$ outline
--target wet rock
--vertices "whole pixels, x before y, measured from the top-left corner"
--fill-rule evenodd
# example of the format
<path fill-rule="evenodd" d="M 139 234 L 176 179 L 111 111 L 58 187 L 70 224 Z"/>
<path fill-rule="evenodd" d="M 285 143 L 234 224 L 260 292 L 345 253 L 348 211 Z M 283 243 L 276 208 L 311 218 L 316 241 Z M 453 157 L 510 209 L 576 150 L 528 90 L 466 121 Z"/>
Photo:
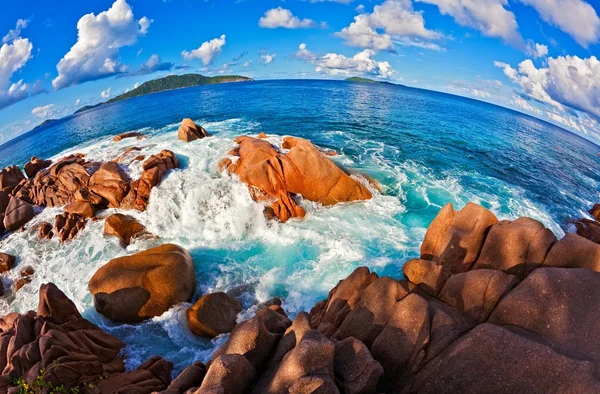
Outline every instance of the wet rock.
<path fill-rule="evenodd" d="M 94 174 L 89 181 L 89 189 L 90 191 L 106 200 L 109 207 L 118 207 L 129 190 L 129 178 L 121 168 L 117 162 L 108 162 L 103 164 Z"/>
<path fill-rule="evenodd" d="M 52 230 L 53 228 L 52 224 L 43 221 L 39 227 L 39 238 L 42 239 L 48 239 L 48 240 L 53 238 L 54 234 Z"/>
<path fill-rule="evenodd" d="M 127 246 L 131 243 L 132 239 L 143 234 L 148 234 L 145 226 L 131 216 L 117 213 L 110 216 L 105 220 L 104 229 L 104 234 L 111 235 L 118 237 L 122 244 Z"/>
<path fill-rule="evenodd" d="M 157 392 L 163 390 L 169 385 L 170 379 L 170 374 L 172 367 L 171 363 L 157 356 L 154 356 L 143 363 L 136 369 L 128 373 L 115 374 L 107 379 L 102 379 L 96 384 L 95 389 L 100 393 L 123 394 L 140 394 Z"/>
<path fill-rule="evenodd" d="M 33 178 L 39 171 L 48 167 L 52 164 L 52 160 L 44 160 L 34 156 L 25 164 L 24 169 L 26 174 L 28 178 Z"/>
<path fill-rule="evenodd" d="M 0 170 L 0 190 L 10 194 L 13 190 L 19 183 L 25 179 L 25 177 L 21 170 L 18 166 L 10 166 Z"/>
<path fill-rule="evenodd" d="M 594 204 L 594 205 L 589 211 L 590 215 L 594 217 L 596 220 L 600 220 L 600 204 Z"/>
<path fill-rule="evenodd" d="M 239 301 L 225 293 L 219 292 L 202 296 L 192 307 L 187 310 L 187 317 L 191 331 L 200 336 L 208 338 L 213 338 L 221 334 L 230 332 L 235 327 L 237 315 L 242 311 L 242 306 Z"/>
<path fill-rule="evenodd" d="M 100 196 L 92 192 L 86 187 L 82 187 L 75 192 L 73 198 L 75 202 L 85 202 L 94 205 L 99 205 L 103 204 L 103 198 Z"/>
<path fill-rule="evenodd" d="M 4 217 L 3 223 L 6 230 L 13 231 L 18 229 L 24 225 L 28 222 L 34 217 L 34 213 L 33 208 L 30 204 L 24 201 L 17 198 L 11 196 L 10 200 L 5 212 Z"/>
<path fill-rule="evenodd" d="M 258 134 L 257 137 L 257 138 L 262 139 L 267 139 L 268 137 L 266 133 L 262 132 Z"/>
<path fill-rule="evenodd" d="M 139 161 L 144 160 L 145 156 L 143 155 L 139 155 L 137 152 L 141 151 L 141 148 L 137 147 L 130 147 L 126 149 L 125 149 L 121 155 L 115 159 L 115 162 L 120 163 L 130 164 L 134 162 L 135 161 Z"/>
<path fill-rule="evenodd" d="M 211 364 L 208 370 L 200 388 L 192 393 L 197 394 L 246 394 L 257 376 L 253 367 L 246 358 L 239 354 L 225 354 L 216 358 Z"/>
<path fill-rule="evenodd" d="M 549 250 L 557 241 L 556 236 L 540 222 L 532 219 L 523 217 L 513 221 L 502 221 L 493 225 L 490 229 L 479 257 L 472 269 L 490 268 L 503 271 L 520 279 L 533 269 L 542 265 Z"/>
<path fill-rule="evenodd" d="M 185 249 L 173 244 L 164 245 L 131 255 L 113 259 L 99 269 L 89 281 L 89 289 L 93 296 L 96 310 L 114 321 L 128 323 L 138 322 L 161 315 L 177 302 L 189 302 L 195 290 L 195 278 L 194 265 L 191 257 Z"/>
<path fill-rule="evenodd" d="M 600 244 L 600 222 L 595 220 L 585 219 L 579 219 L 572 222 L 576 229 L 576 233 L 580 236 L 589 240 L 596 243 Z"/>
<path fill-rule="evenodd" d="M 237 163 L 226 166 L 224 162 L 221 167 L 226 167 L 229 171 L 237 174 L 243 182 L 252 187 L 254 199 L 260 201 L 270 201 L 272 208 L 279 219 L 284 222 L 293 217 L 302 218 L 305 214 L 304 209 L 296 203 L 293 197 L 299 194 L 306 199 L 326 205 L 331 205 L 341 202 L 371 199 L 372 195 L 367 188 L 346 174 L 332 162 L 321 154 L 319 150 L 309 141 L 292 137 L 285 137 L 281 148 L 290 150 L 286 153 L 280 153 L 267 141 L 245 136 L 237 137 L 236 141 L 240 146 L 238 153 L 240 158 Z"/>
<path fill-rule="evenodd" d="M 82 217 L 87 218 L 93 218 L 96 214 L 96 207 L 90 203 L 86 202 L 81 202 L 75 201 L 77 202 L 72 202 L 68 204 L 64 208 L 65 212 L 75 214 L 77 214 Z"/>
<path fill-rule="evenodd" d="M 182 120 L 182 122 L 178 130 L 178 139 L 183 141 L 188 142 L 207 137 L 211 136 L 205 129 L 200 126 L 195 124 L 191 119 L 187 118 Z"/>
<path fill-rule="evenodd" d="M 113 141 L 116 142 L 120 141 L 124 139 L 131 138 L 136 138 L 140 139 L 143 138 L 143 134 L 141 132 L 133 131 L 131 132 L 126 132 L 113 137 Z"/>
<path fill-rule="evenodd" d="M 14 265 L 15 261 L 15 256 L 10 255 L 5 253 L 0 253 L 0 273 L 3 273 L 8 271 L 12 269 Z"/>
<path fill-rule="evenodd" d="M 75 238 L 78 233 L 85 228 L 86 223 L 85 219 L 81 216 L 75 213 L 64 213 L 55 216 L 55 224 L 54 224 L 56 235 L 60 240 L 62 242 L 70 241 Z"/>
<path fill-rule="evenodd" d="M 18 279 L 14 282 L 15 292 L 18 291 L 26 285 L 32 282 L 32 278 L 30 277 L 23 277 Z"/>
<path fill-rule="evenodd" d="M 159 154 L 150 156 L 143 164 L 143 172 L 141 178 L 131 183 L 130 191 L 121 203 L 121 207 L 127 209 L 135 209 L 140 211 L 144 211 L 148 204 L 152 188 L 160 183 L 166 172 L 172 169 L 179 168 L 179 161 L 174 153 L 168 150 L 162 150 Z"/>
<path fill-rule="evenodd" d="M 379 380 L 383 374 L 384 370 L 380 363 L 374 360 L 368 348 L 360 341 L 354 338 L 350 337 L 335 343 L 335 348 L 334 369 L 336 378 L 340 381 L 340 386 L 344 388 L 344 393 L 349 394 L 376 394 Z"/>

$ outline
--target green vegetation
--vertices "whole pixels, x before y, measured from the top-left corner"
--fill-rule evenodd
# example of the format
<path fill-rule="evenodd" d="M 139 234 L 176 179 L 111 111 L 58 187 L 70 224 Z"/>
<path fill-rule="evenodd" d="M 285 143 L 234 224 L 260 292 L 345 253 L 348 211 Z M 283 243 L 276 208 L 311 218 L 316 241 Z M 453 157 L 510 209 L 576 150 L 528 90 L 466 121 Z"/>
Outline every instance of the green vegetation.
<path fill-rule="evenodd" d="M 90 383 L 67 389 L 63 385 L 55 386 L 51 383 L 45 380 L 45 370 L 40 370 L 39 374 L 36 378 L 33 383 L 29 384 L 21 378 L 14 378 L 10 379 L 10 384 L 14 387 L 18 388 L 17 394 L 39 394 L 43 393 L 56 394 L 79 394 L 84 392 L 86 388 L 94 388 L 94 384 Z"/>
<path fill-rule="evenodd" d="M 358 77 L 352 77 L 350 78 L 345 79 L 345 81 L 352 82 L 373 83 L 380 83 L 380 81 L 378 81 L 366 78 Z"/>
<path fill-rule="evenodd" d="M 148 81 L 134 89 L 113 98 L 103 103 L 91 106 L 84 106 L 74 113 L 82 112 L 101 105 L 131 98 L 163 91 L 203 85 L 235 82 L 252 81 L 252 79 L 244 76 L 234 75 L 229 75 L 209 77 L 198 74 L 186 74 L 182 75 L 172 75 L 162 78 Z"/>

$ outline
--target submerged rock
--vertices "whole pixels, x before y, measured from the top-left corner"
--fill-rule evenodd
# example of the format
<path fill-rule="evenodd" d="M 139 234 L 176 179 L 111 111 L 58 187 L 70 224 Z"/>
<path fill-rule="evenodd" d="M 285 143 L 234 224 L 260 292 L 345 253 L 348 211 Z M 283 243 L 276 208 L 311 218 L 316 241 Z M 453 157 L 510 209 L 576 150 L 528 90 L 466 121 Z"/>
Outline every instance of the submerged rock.
<path fill-rule="evenodd" d="M 372 195 L 366 187 L 346 174 L 336 165 L 322 154 L 313 144 L 306 140 L 292 137 L 284 137 L 282 149 L 289 149 L 288 153 L 281 153 L 277 150 L 267 141 L 245 136 L 235 139 L 240 148 L 231 153 L 240 156 L 239 160 L 235 164 L 230 160 L 221 162 L 221 168 L 225 168 L 230 172 L 237 174 L 243 182 L 252 187 L 251 192 L 256 201 L 271 201 L 271 207 L 278 218 L 284 222 L 293 217 L 303 218 L 306 211 L 293 200 L 294 195 L 301 195 L 306 199 L 326 205 L 332 205 L 340 202 L 344 202 L 370 199 Z"/>
<path fill-rule="evenodd" d="M 213 338 L 221 334 L 230 332 L 236 325 L 236 320 L 237 316 L 242 310 L 242 306 L 239 301 L 225 293 L 219 292 L 208 294 L 203 296 L 190 308 L 186 312 L 191 331 L 200 336 L 208 338 Z"/>
<path fill-rule="evenodd" d="M 126 246 L 130 244 L 133 238 L 143 234 L 147 234 L 146 227 L 134 218 L 131 216 L 118 213 L 110 216 L 105 220 L 104 229 L 104 234 L 111 235 L 118 237 L 122 244 Z"/>
<path fill-rule="evenodd" d="M 194 265 L 191 257 L 185 249 L 173 244 L 166 244 L 131 255 L 117 258 L 110 261 L 99 269 L 92 277 L 89 282 L 89 289 L 93 296 L 96 310 L 112 320 L 125 323 L 136 323 L 162 314 L 178 302 L 189 302 L 195 290 L 195 278 Z"/>
<path fill-rule="evenodd" d="M 143 134 L 141 132 L 133 131 L 131 132 L 126 132 L 118 135 L 113 138 L 113 141 L 116 142 L 123 140 L 123 139 L 132 138 L 142 139 L 143 138 Z"/>
<path fill-rule="evenodd" d="M 178 139 L 183 141 L 188 142 L 207 137 L 211 136 L 204 128 L 194 123 L 192 119 L 186 118 L 182 122 L 178 130 Z"/>

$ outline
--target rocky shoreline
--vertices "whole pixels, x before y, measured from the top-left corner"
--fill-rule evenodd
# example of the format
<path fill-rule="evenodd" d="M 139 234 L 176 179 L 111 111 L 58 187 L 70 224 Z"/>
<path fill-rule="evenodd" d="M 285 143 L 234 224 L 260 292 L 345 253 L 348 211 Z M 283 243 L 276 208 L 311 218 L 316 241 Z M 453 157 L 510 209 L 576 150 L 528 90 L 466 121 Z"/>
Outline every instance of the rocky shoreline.
<path fill-rule="evenodd" d="M 575 231 L 559 239 L 541 223 L 533 219 L 501 220 L 484 207 L 470 203 L 458 211 L 450 204 L 442 208 L 425 233 L 419 258 L 405 262 L 402 278 L 380 277 L 365 267 L 358 268 L 309 311 L 299 313 L 291 320 L 277 298 L 258 306 L 256 314 L 246 321 L 237 322 L 242 307 L 238 299 L 226 293 L 203 294 L 198 300 L 192 300 L 196 283 L 192 256 L 178 245 L 166 244 L 107 262 L 90 280 L 89 287 L 97 311 L 116 322 L 133 324 L 162 314 L 177 303 L 195 301 L 185 314 L 192 332 L 207 339 L 230 332 L 227 341 L 215 351 L 209 363 L 195 362 L 172 380 L 172 363 L 159 357 L 150 358 L 133 371 L 125 371 L 123 343 L 83 318 L 71 300 L 51 282 L 40 287 L 38 309 L 23 314 L 11 313 L 0 319 L 0 393 L 162 393 L 166 394 L 309 393 L 600 393 L 600 320 L 597 316 L 600 294 L 600 222 L 583 218 L 573 222 Z M 179 163 L 173 152 L 163 151 L 144 160 L 142 177 L 132 182 L 116 161 L 101 163 L 87 162 L 83 156 L 73 155 L 53 163 L 35 158 L 25 165 L 27 179 L 16 165 L 0 171 L 0 205 L 5 204 L 3 226 L 11 232 L 25 226 L 35 213 L 33 206 L 65 206 L 65 212 L 39 228 L 40 237 L 69 241 L 102 209 L 113 207 L 142 210 L 147 206 L 152 188 Z M 295 195 L 326 205 L 371 198 L 367 180 L 349 176 L 308 141 L 287 136 L 281 147 L 273 147 L 262 134 L 259 138 L 239 137 L 238 145 L 220 165 L 223 170 L 237 175 L 248 187 L 253 198 L 265 205 L 265 216 L 282 222 L 305 215 Z M 140 236 L 153 236 L 134 218 L 118 213 L 106 218 L 103 233 L 116 236 L 125 246 Z M 185 119 L 177 135 L 186 142 L 211 136 L 203 128 Z M 0 269 L 11 269 L 15 262 L 12 256 L 0 255 Z M 116 139 L 142 137 L 137 134 L 123 135 Z M 598 220 L 600 205 L 590 212 Z M 123 155 L 137 155 L 134 149 Z"/>

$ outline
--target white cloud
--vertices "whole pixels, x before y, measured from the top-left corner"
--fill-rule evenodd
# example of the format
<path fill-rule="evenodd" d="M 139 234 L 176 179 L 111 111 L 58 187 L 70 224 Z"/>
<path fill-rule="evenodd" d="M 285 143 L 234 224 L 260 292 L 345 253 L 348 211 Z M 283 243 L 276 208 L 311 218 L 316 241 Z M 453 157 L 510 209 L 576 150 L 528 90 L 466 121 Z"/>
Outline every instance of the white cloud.
<path fill-rule="evenodd" d="M 293 15 L 290 10 L 279 7 L 268 10 L 259 20 L 259 27 L 268 28 L 272 29 L 277 28 L 286 28 L 290 29 L 305 28 L 309 28 L 317 26 L 316 22 L 310 19 L 301 19 Z"/>
<path fill-rule="evenodd" d="M 111 87 L 110 87 L 105 90 L 104 90 L 100 93 L 100 97 L 104 99 L 106 99 L 110 97 L 111 95 Z"/>
<path fill-rule="evenodd" d="M 276 56 L 276 54 L 263 54 L 265 55 L 261 55 L 261 59 L 265 65 L 269 64 L 273 61 Z"/>
<path fill-rule="evenodd" d="M 40 118 L 44 118 L 49 117 L 54 106 L 54 104 L 49 104 L 44 106 L 39 106 L 32 109 L 31 114 L 32 114 Z"/>
<path fill-rule="evenodd" d="M 30 58 L 33 47 L 32 43 L 26 38 L 22 38 L 18 37 L 10 43 L 4 43 L 0 48 L 0 109 L 6 107 L 26 98 L 29 94 L 29 86 L 21 80 L 15 83 L 11 83 L 11 79 L 14 73 L 23 68 Z"/>
<path fill-rule="evenodd" d="M 365 6 L 362 4 L 358 5 L 355 9 L 355 11 L 359 13 L 363 13 L 365 10 Z"/>
<path fill-rule="evenodd" d="M 594 56 L 582 59 L 576 56 L 560 56 L 556 58 L 549 58 L 547 67 L 538 68 L 528 59 L 520 63 L 517 70 L 505 63 L 495 62 L 496 66 L 502 68 L 505 74 L 513 82 L 520 85 L 526 94 L 535 99 L 561 109 L 566 106 L 588 113 L 600 119 L 600 61 Z"/>
<path fill-rule="evenodd" d="M 246 68 L 250 66 L 251 64 L 252 66 L 252 61 L 250 60 L 248 61 L 246 61 L 243 65 L 244 68 Z"/>
<path fill-rule="evenodd" d="M 78 40 L 57 64 L 58 76 L 52 81 L 54 88 L 59 89 L 85 82 L 109 76 L 126 71 L 126 67 L 120 63 L 119 54 L 119 48 L 132 45 L 136 42 L 138 37 L 146 34 L 152 21 L 145 17 L 135 20 L 131 6 L 124 0 L 116 0 L 111 8 L 98 14 L 90 13 L 80 18 L 77 24 L 78 34 Z"/>
<path fill-rule="evenodd" d="M 386 61 L 380 62 L 371 58 L 375 55 L 375 51 L 368 49 L 358 53 L 350 58 L 340 54 L 329 53 L 319 58 L 307 49 L 306 44 L 302 43 L 299 47 L 299 51 L 295 55 L 303 60 L 315 65 L 315 71 L 319 73 L 324 73 L 332 75 L 370 75 L 383 78 L 390 78 L 394 72 L 390 64 Z"/>
<path fill-rule="evenodd" d="M 351 24 L 336 34 L 343 38 L 346 44 L 351 46 L 376 50 L 392 50 L 395 44 L 424 47 L 430 49 L 441 49 L 438 45 L 428 41 L 443 38 L 440 33 L 427 29 L 425 23 L 422 12 L 414 11 L 411 0 L 386 0 L 383 4 L 375 6 L 372 14 L 364 13 L 356 16 Z"/>
<path fill-rule="evenodd" d="M 213 61 L 221 52 L 223 47 L 226 43 L 226 35 L 223 35 L 219 38 L 215 38 L 209 41 L 202 43 L 200 47 L 196 49 L 190 51 L 184 50 L 181 55 L 187 60 L 200 59 L 205 67 L 206 66 L 210 65 Z"/>
<path fill-rule="evenodd" d="M 417 1 L 435 5 L 439 8 L 440 14 L 452 16 L 458 24 L 476 29 L 486 36 L 500 38 L 509 43 L 518 47 L 523 47 L 523 40 L 519 32 L 515 14 L 504 7 L 508 5 L 508 0 L 417 0 Z"/>
<path fill-rule="evenodd" d="M 530 56 L 537 59 L 538 58 L 546 57 L 548 54 L 548 48 L 546 45 L 530 42 L 527 46 L 526 53 Z"/>
<path fill-rule="evenodd" d="M 514 96 L 512 101 L 513 105 L 514 105 L 528 112 L 534 113 L 539 115 L 543 112 L 539 109 L 534 107 L 525 99 L 519 96 Z"/>
<path fill-rule="evenodd" d="M 587 48 L 589 45 L 600 41 L 600 19 L 592 6 L 585 1 L 581 0 L 519 0 L 523 3 L 536 9 L 544 21 L 559 28 L 571 36 L 582 46 Z"/>
<path fill-rule="evenodd" d="M 20 37 L 22 29 L 26 28 L 28 25 L 30 21 L 29 19 L 18 19 L 15 28 L 10 30 L 9 31 L 3 38 L 1 43 L 7 43 L 15 40 Z"/>

